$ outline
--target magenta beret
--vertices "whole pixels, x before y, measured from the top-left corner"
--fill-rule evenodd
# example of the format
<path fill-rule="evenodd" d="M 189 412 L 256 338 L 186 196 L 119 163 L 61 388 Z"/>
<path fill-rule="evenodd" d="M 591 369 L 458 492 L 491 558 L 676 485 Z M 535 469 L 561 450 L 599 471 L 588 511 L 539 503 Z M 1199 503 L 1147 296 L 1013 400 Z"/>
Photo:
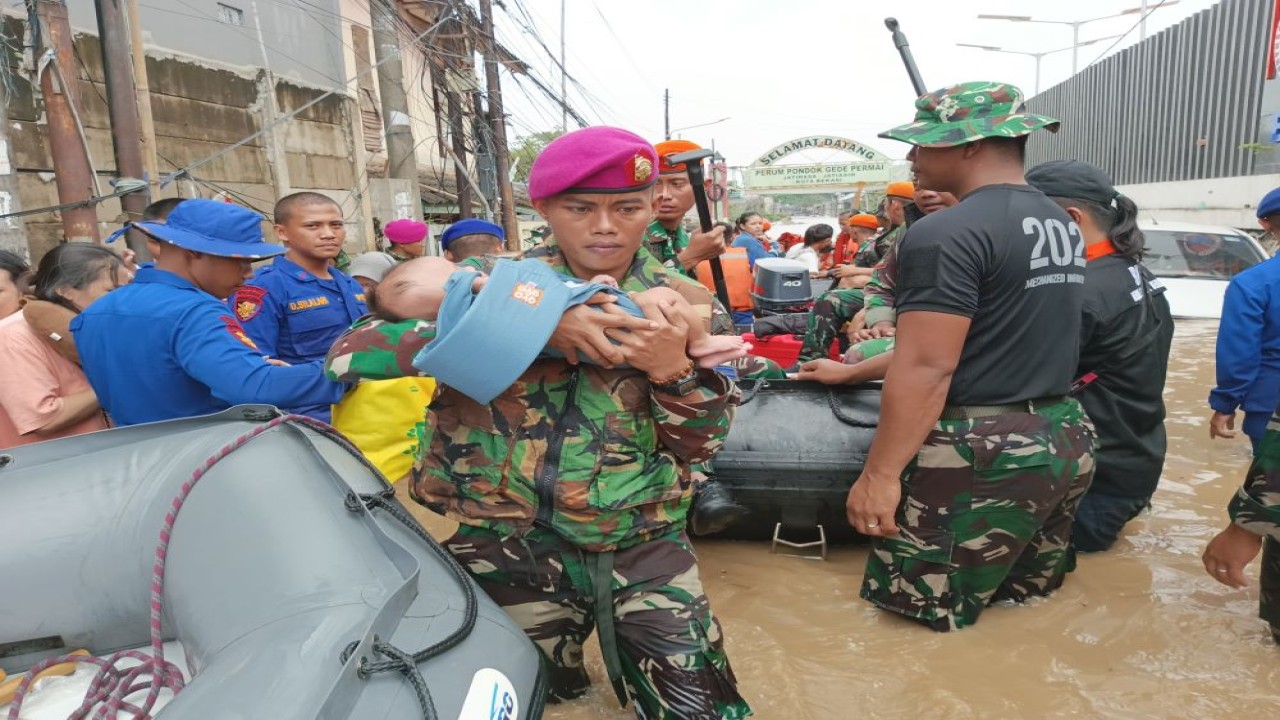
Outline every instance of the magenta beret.
<path fill-rule="evenodd" d="M 384 234 L 392 244 L 413 244 L 424 240 L 428 231 L 427 224 L 413 218 L 401 218 L 387 223 L 383 228 Z"/>
<path fill-rule="evenodd" d="M 595 126 L 567 133 L 548 144 L 534 161 L 529 174 L 529 195 L 532 200 L 569 192 L 592 193 L 619 193 L 645 189 L 656 182 L 658 158 L 654 147 L 641 137 L 623 129 L 605 126 Z"/>

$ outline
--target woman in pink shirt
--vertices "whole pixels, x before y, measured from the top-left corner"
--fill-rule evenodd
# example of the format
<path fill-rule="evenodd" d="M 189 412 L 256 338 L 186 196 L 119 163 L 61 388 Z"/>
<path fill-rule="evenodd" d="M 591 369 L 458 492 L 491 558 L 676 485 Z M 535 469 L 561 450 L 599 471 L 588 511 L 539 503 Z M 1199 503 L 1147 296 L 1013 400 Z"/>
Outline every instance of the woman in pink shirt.
<path fill-rule="evenodd" d="M 34 297 L 27 297 L 21 311 L 0 319 L 0 425 L 0 449 L 105 429 L 110 426 L 80 366 L 68 327 L 71 318 L 100 297 L 132 278 L 117 256 L 101 246 L 81 243 L 66 243 L 55 248 L 42 258 L 32 284 Z"/>
<path fill-rule="evenodd" d="M 27 262 L 21 257 L 11 252 L 0 250 L 0 318 L 8 317 L 20 308 L 20 300 L 27 291 L 27 287 L 30 277 L 30 268 Z"/>

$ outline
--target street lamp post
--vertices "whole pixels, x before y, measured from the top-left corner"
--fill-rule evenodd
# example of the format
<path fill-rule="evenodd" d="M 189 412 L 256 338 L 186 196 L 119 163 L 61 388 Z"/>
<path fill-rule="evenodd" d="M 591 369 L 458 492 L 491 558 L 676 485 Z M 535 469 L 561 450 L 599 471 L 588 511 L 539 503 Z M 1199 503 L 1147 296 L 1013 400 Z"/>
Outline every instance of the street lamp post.
<path fill-rule="evenodd" d="M 1040 52 L 1018 51 L 992 46 L 963 43 L 957 43 L 957 46 L 980 49 L 985 51 L 1029 56 L 1035 59 L 1035 84 L 1034 95 L 1038 95 L 1040 91 L 1041 69 L 1041 61 L 1043 57 L 1079 47 L 1086 46 L 1101 41 L 1113 39 L 1120 36 L 1108 36 L 1092 39 L 1080 44 L 1048 51 Z"/>
<path fill-rule="evenodd" d="M 1072 75 L 1076 74 L 1078 70 L 1078 48 L 1096 41 L 1089 41 L 1083 44 L 1079 40 L 1079 33 L 1082 26 L 1095 22 L 1140 13 L 1140 20 L 1145 36 L 1145 20 L 1147 15 L 1156 9 L 1177 4 L 1180 0 L 1171 0 L 1164 2 L 1149 10 L 1145 0 L 1140 7 L 1132 8 L 1115 14 L 1076 21 L 1041 20 L 1028 16 L 978 14 L 978 19 L 1001 20 L 1016 22 L 1065 25 L 1072 27 L 1073 42 L 1069 49 L 1073 50 L 1072 57 Z"/>

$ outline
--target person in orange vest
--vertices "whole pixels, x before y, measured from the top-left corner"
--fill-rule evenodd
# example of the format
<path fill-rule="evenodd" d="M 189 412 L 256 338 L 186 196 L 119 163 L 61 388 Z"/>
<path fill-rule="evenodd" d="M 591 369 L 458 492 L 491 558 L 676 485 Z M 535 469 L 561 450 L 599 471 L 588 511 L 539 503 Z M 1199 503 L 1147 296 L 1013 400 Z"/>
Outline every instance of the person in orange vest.
<path fill-rule="evenodd" d="M 744 247 L 730 247 L 720 257 L 725 279 L 726 288 L 729 292 L 729 309 L 734 317 L 734 323 L 745 324 L 751 322 L 754 303 L 750 293 L 753 279 L 748 252 Z M 702 285 L 714 293 L 716 290 L 709 261 L 703 261 L 695 268 L 695 277 Z"/>
<path fill-rule="evenodd" d="M 725 229 L 714 227 L 710 231 L 689 233 L 683 227 L 683 219 L 695 205 L 694 189 L 690 182 L 685 164 L 672 164 L 667 160 L 670 156 L 701 149 L 699 145 L 686 140 L 668 140 L 654 144 L 659 160 L 659 175 L 654 194 L 654 219 L 645 231 L 644 245 L 664 266 L 687 276 L 692 276 L 694 268 L 701 262 L 717 256 L 725 251 L 727 235 Z M 710 186 L 712 180 L 706 179 L 706 185 Z"/>
<path fill-rule="evenodd" d="M 837 227 L 839 231 L 835 239 L 833 251 L 824 258 L 821 269 L 829 270 L 837 265 L 852 262 L 852 253 L 849 254 L 849 260 L 844 257 L 852 238 L 848 225 L 849 218 L 854 214 L 850 212 L 843 212 L 838 215 L 838 223 Z"/>
<path fill-rule="evenodd" d="M 868 282 L 874 270 L 872 266 L 863 267 L 856 262 L 858 251 L 875 237 L 879 229 L 879 220 L 875 215 L 868 213 L 857 213 L 848 218 L 846 225 L 850 241 L 844 249 L 838 248 L 832 255 L 841 255 L 831 269 L 831 276 L 838 279 L 838 287 L 855 289 L 860 288 Z"/>

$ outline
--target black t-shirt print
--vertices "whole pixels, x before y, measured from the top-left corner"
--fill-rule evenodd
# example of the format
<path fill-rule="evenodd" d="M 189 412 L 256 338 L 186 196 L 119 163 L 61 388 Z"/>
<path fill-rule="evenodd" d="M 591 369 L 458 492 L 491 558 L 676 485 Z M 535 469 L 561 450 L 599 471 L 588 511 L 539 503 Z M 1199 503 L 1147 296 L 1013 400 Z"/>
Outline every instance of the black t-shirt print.
<path fill-rule="evenodd" d="M 1068 393 L 1077 364 L 1085 265 L 1085 244 L 1080 229 L 1057 204 L 1035 189 L 1024 185 L 991 185 L 972 192 L 952 209 L 923 218 L 911 226 L 899 247 L 899 286 L 896 303 L 897 312 L 926 311 L 964 315 L 972 320 L 948 395 L 949 405 L 996 405 Z"/>

